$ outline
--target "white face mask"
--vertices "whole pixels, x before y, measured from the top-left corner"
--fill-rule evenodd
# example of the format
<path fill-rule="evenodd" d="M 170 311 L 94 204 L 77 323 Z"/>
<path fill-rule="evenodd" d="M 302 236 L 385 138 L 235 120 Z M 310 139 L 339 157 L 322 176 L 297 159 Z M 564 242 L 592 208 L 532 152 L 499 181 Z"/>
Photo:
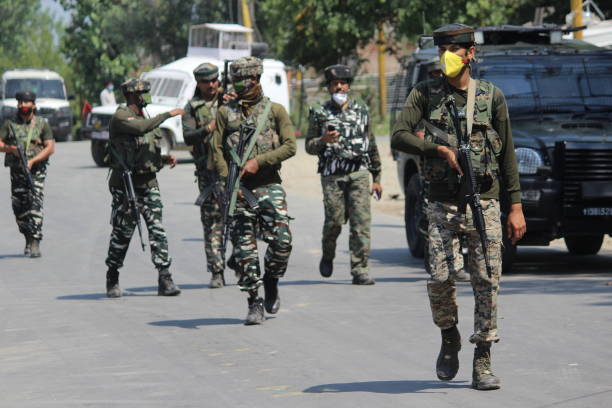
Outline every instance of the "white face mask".
<path fill-rule="evenodd" d="M 343 106 L 346 102 L 348 99 L 348 94 L 346 93 L 333 93 L 332 96 L 333 101 L 340 106 Z"/>

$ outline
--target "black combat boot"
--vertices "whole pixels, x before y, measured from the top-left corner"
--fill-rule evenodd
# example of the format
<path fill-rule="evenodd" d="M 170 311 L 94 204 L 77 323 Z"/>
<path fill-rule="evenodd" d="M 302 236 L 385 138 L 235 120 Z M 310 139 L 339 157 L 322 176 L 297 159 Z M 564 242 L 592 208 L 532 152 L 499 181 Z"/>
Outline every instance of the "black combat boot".
<path fill-rule="evenodd" d="M 278 295 L 278 278 L 274 278 L 266 274 L 265 274 L 263 278 L 265 297 L 264 303 L 265 309 L 268 313 L 272 314 L 276 314 L 280 307 L 280 298 Z"/>
<path fill-rule="evenodd" d="M 109 268 L 106 275 L 106 285 L 107 297 L 114 298 L 121 297 L 122 294 L 119 285 L 119 271 L 114 268 Z"/>
<path fill-rule="evenodd" d="M 457 374 L 459 367 L 458 353 L 461 347 L 460 333 L 455 325 L 451 328 L 441 330 L 442 340 L 441 349 L 436 362 L 436 373 L 438 378 L 443 381 L 448 381 L 453 379 Z"/>
<path fill-rule="evenodd" d="M 255 296 L 251 295 L 248 300 L 248 313 L 244 325 L 257 325 L 263 323 L 264 319 L 264 314 L 263 299 L 257 295 L 255 291 Z"/>
<path fill-rule="evenodd" d="M 159 270 L 158 289 L 158 296 L 178 296 L 181 292 L 178 286 L 175 285 L 172 279 L 170 272 L 166 269 Z"/>
<path fill-rule="evenodd" d="M 40 240 L 36 239 L 32 239 L 30 249 L 30 257 L 32 258 L 36 258 L 41 257 L 40 244 Z"/>
<path fill-rule="evenodd" d="M 500 388 L 501 381 L 493 373 L 491 369 L 491 356 L 490 354 L 491 342 L 483 342 L 481 343 L 477 343 L 474 354 L 473 369 L 473 377 L 472 388 L 479 390 L 494 390 Z"/>
<path fill-rule="evenodd" d="M 32 237 L 27 235 L 25 235 L 26 243 L 24 250 L 24 256 L 26 257 L 30 257 L 31 253 L 31 249 Z"/>
<path fill-rule="evenodd" d="M 320 262 L 319 269 L 320 273 L 322 277 L 329 277 L 332 275 L 333 271 L 333 260 L 328 260 L 324 258 L 322 258 Z"/>
<path fill-rule="evenodd" d="M 217 288 L 221 288 L 225 286 L 225 284 L 223 272 L 213 272 L 212 275 L 209 285 L 209 288 L 212 289 Z"/>
<path fill-rule="evenodd" d="M 352 280 L 352 284 L 357 285 L 374 285 L 375 281 L 369 276 L 367 272 L 366 273 L 362 273 L 357 275 L 354 275 Z"/>

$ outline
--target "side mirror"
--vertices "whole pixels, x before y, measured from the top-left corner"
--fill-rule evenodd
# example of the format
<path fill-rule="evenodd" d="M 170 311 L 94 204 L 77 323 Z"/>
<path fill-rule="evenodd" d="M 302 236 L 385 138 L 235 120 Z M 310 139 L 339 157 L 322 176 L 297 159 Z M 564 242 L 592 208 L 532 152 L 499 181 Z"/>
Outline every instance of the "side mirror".
<path fill-rule="evenodd" d="M 74 94 L 68 94 L 67 99 L 68 100 L 75 100 L 76 98 Z"/>

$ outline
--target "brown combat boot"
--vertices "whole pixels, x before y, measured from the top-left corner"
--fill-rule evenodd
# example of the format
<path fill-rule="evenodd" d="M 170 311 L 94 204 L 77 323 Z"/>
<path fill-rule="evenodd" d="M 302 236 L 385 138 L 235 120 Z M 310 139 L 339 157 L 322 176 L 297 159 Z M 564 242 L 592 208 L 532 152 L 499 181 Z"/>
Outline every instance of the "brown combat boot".
<path fill-rule="evenodd" d="M 479 390 L 492 390 L 499 389 L 501 381 L 493 373 L 491 369 L 491 356 L 490 354 L 491 342 L 483 342 L 481 343 L 477 343 L 474 354 L 473 369 L 473 377 L 472 388 Z"/>

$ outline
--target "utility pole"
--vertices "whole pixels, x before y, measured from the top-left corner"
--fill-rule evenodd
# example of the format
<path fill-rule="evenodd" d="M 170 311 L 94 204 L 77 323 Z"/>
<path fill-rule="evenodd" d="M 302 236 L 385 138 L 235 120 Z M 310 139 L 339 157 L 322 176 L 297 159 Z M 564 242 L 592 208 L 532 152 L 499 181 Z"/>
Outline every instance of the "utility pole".
<path fill-rule="evenodd" d="M 378 60 L 379 82 L 379 112 L 382 120 L 386 115 L 386 111 L 387 93 L 385 75 L 385 54 L 386 44 L 385 37 L 383 29 L 383 24 L 382 22 L 378 24 L 378 36 L 377 40 Z"/>
<path fill-rule="evenodd" d="M 582 0 L 571 0 L 571 9 L 574 14 L 573 21 L 573 27 L 579 27 L 583 25 L 583 15 Z M 583 40 L 583 31 L 574 32 L 574 39 Z"/>

